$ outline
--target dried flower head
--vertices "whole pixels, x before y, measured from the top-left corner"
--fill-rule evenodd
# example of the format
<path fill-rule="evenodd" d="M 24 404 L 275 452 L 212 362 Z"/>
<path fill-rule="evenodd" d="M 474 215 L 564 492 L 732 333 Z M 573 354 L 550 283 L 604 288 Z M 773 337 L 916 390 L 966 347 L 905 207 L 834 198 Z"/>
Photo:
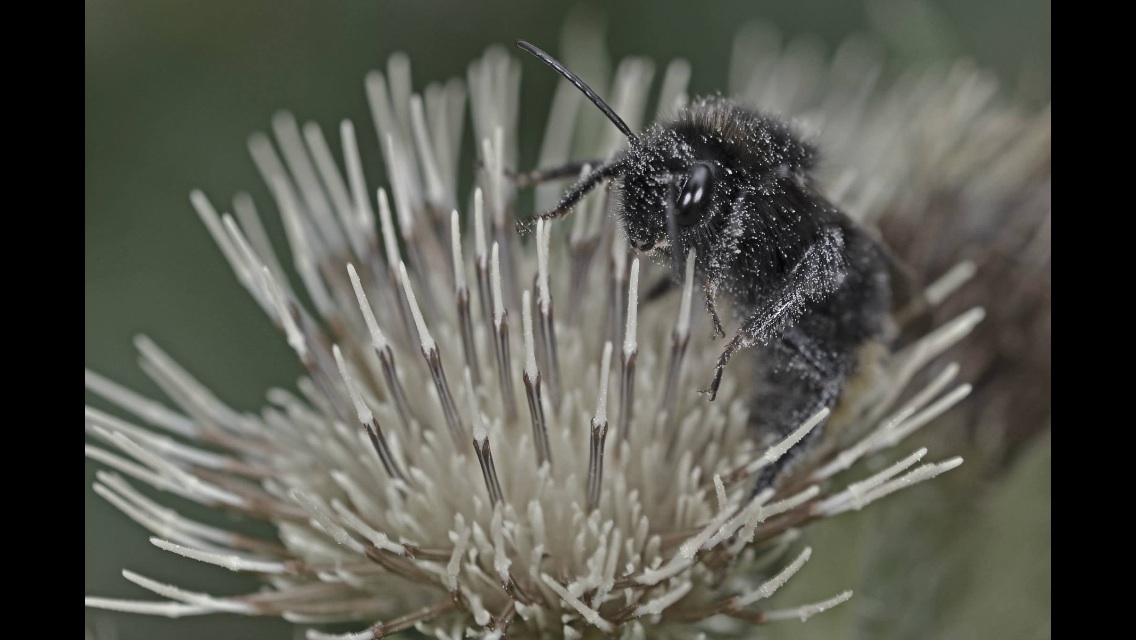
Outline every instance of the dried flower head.
<path fill-rule="evenodd" d="M 193 592 L 124 570 L 125 578 L 165 598 L 154 602 L 87 597 L 87 606 L 173 617 L 221 612 L 282 617 L 303 625 L 355 620 L 363 630 L 339 636 L 309 629 L 309 638 L 376 638 L 412 627 L 441 638 L 652 636 L 714 620 L 719 626 L 807 618 L 850 598 L 839 586 L 819 603 L 764 602 L 810 559 L 811 550 L 784 556 L 799 527 L 850 510 L 956 467 L 959 457 L 919 465 L 928 450 L 891 450 L 970 392 L 951 364 L 920 378 L 916 375 L 980 322 L 982 309 L 966 310 L 886 359 L 836 417 L 822 411 L 772 448 L 757 447 L 747 427 L 749 393 L 739 369 L 728 370 L 714 403 L 698 393 L 720 350 L 692 301 L 691 263 L 681 293 L 641 306 L 639 288 L 666 269 L 630 256 L 598 190 L 580 204 L 570 223 L 539 225 L 531 240 L 514 235 L 517 195 L 508 174 L 516 168 L 519 62 L 493 47 L 458 79 L 413 94 L 408 59 L 400 55 L 365 81 L 390 187 L 370 191 L 351 122 L 339 127 L 340 160 L 319 127 L 280 113 L 272 122 L 274 137 L 252 136 L 249 147 L 282 217 L 299 286 L 293 284 L 247 197 L 234 201 L 235 217 L 219 213 L 201 191 L 191 201 L 240 281 L 277 326 L 307 371 L 294 392 L 273 388 L 260 415 L 234 411 L 146 337 L 137 340 L 144 368 L 179 407 L 176 412 L 88 370 L 87 388 L 137 417 L 145 428 L 93 408 L 86 409 L 87 455 L 105 464 L 94 490 L 152 533 L 152 544 L 190 559 L 260 576 L 265 590 L 237 596 Z M 764 32 L 744 32 L 735 59 L 768 61 L 733 67 L 733 92 L 774 111 L 802 114 L 829 152 L 824 182 L 831 197 L 864 222 L 913 205 L 925 167 L 939 175 L 983 157 L 953 144 L 975 122 L 990 123 L 1002 149 L 1023 154 L 965 188 L 1013 191 L 1035 134 L 1049 124 L 1025 119 L 1017 129 L 992 126 L 1011 113 L 986 99 L 978 72 L 956 68 L 948 78 L 914 76 L 875 92 L 878 60 L 853 42 L 822 69 L 769 47 Z M 596 158 L 610 152 L 620 137 L 588 120 L 578 97 L 565 83 L 554 97 L 539 164 L 552 165 L 583 149 Z M 192 520 L 142 494 L 133 481 L 200 504 L 276 525 L 278 540 L 262 539 Z M 634 129 L 642 122 L 654 66 L 633 58 L 620 64 L 607 96 Z M 753 476 L 814 428 L 831 432 L 785 482 L 750 499 Z M 478 187 L 468 205 L 458 206 L 459 145 L 468 101 L 478 150 Z M 657 114 L 685 103 L 689 66 L 678 60 L 666 67 Z M 926 299 L 938 304 L 974 271 L 966 262 L 927 286 Z M 873 471 L 843 472 L 868 456 L 891 458 Z M 557 197 L 558 184 L 536 189 L 536 209 Z"/>

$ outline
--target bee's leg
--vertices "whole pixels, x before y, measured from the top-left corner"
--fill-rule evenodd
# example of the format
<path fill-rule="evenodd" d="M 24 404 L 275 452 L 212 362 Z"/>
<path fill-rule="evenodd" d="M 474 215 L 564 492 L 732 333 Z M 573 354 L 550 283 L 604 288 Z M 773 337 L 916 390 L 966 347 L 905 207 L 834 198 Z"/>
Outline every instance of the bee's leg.
<path fill-rule="evenodd" d="M 708 394 L 710 402 L 715 399 L 721 380 L 724 369 L 727 364 L 735 352 L 750 345 L 751 344 L 747 335 L 740 330 L 727 344 L 720 356 L 716 365 L 712 380 L 708 388 L 700 391 L 699 393 Z"/>
<path fill-rule="evenodd" d="M 713 331 L 712 338 L 725 337 L 725 333 L 722 326 L 719 316 L 716 310 L 715 297 L 717 289 L 708 277 L 704 283 L 704 290 L 706 311 L 713 323 Z M 724 366 L 725 362 L 720 362 L 719 371 Z M 714 392 L 716 392 L 717 385 L 713 385 Z M 713 393 L 710 398 L 713 399 Z M 721 377 L 719 372 L 718 377 Z"/>
<path fill-rule="evenodd" d="M 596 186 L 603 181 L 623 171 L 622 159 L 618 158 L 597 168 L 581 178 L 565 191 L 556 207 L 544 213 L 516 222 L 517 231 L 522 232 L 535 224 L 537 220 L 553 220 L 567 215 L 577 203 L 581 200 Z"/>
<path fill-rule="evenodd" d="M 660 298 L 675 288 L 675 282 L 668 278 L 662 278 L 648 289 L 642 296 L 642 303 L 650 303 Z"/>
<path fill-rule="evenodd" d="M 579 175 L 584 168 L 589 166 L 594 168 L 602 165 L 605 161 L 597 159 L 574 161 L 560 166 L 543 168 L 525 172 L 507 172 L 506 176 L 513 180 L 514 184 L 518 187 L 527 187 L 554 180 L 579 177 Z"/>

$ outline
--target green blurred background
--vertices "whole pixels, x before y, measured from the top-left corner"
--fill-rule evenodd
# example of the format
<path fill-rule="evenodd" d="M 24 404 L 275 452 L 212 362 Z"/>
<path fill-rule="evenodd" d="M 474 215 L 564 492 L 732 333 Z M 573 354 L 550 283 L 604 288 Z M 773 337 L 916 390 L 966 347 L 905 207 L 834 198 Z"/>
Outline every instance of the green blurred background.
<path fill-rule="evenodd" d="M 343 117 L 357 122 L 369 183 L 381 181 L 378 151 L 364 97 L 363 76 L 397 50 L 409 53 L 417 91 L 428 82 L 465 74 L 466 65 L 488 45 L 524 38 L 556 52 L 564 19 L 573 11 L 589 12 L 605 20 L 612 55 L 646 54 L 661 63 L 680 55 L 693 63 L 692 93 L 723 89 L 732 40 L 738 25 L 757 18 L 774 23 L 787 39 L 811 34 L 831 49 L 850 33 L 874 33 L 896 64 L 966 55 L 1000 74 L 1008 92 L 1035 103 L 1048 102 L 1050 70 L 1050 8 L 1047 0 L 959 1 L 936 4 L 807 0 L 777 3 L 725 0 L 697 4 L 673 0 L 615 3 L 564 1 L 531 2 L 238 0 L 190 2 L 166 0 L 87 0 L 85 80 L 85 365 L 154 398 L 162 396 L 136 366 L 131 337 L 145 332 L 225 401 L 242 410 L 255 410 L 269 386 L 291 386 L 301 371 L 292 353 L 237 282 L 187 201 L 190 188 L 201 187 L 219 209 L 229 209 L 233 192 L 249 190 L 276 238 L 281 238 L 271 202 L 245 149 L 249 133 L 268 129 L 271 115 L 281 107 L 321 124 L 332 138 Z M 1021 456 L 1013 480 L 979 488 L 981 502 L 960 499 L 959 512 L 974 516 L 952 525 L 921 507 L 931 494 L 917 494 L 862 515 L 861 531 L 888 530 L 927 517 L 934 533 L 909 540 L 912 550 L 880 536 L 850 541 L 845 534 L 816 532 L 818 548 L 828 534 L 837 558 L 818 549 L 810 570 L 832 572 L 831 588 L 802 595 L 823 598 L 880 571 L 899 576 L 890 588 L 858 593 L 866 604 L 841 616 L 831 611 L 828 625 L 770 629 L 771 635 L 809 637 L 1049 637 L 1049 450 L 1047 438 Z M 146 544 L 146 533 L 90 491 L 96 464 L 85 465 L 85 594 L 113 597 L 151 597 L 119 576 L 123 567 L 193 589 L 231 595 L 256 587 L 250 580 L 173 557 Z M 106 638 L 292 637 L 290 624 L 225 616 L 174 621 L 86 611 L 87 628 Z M 534 162 L 555 77 L 527 64 L 522 81 L 522 165 Z M 928 569 L 904 561 L 933 555 L 961 568 L 939 565 L 923 578 L 953 585 L 951 607 L 938 600 L 938 586 L 920 596 L 908 588 L 903 576 Z M 1035 533 L 1033 548 L 1006 533 L 1015 524 Z M 967 572 L 965 565 L 1002 561 L 997 571 Z M 1034 504 L 1032 511 L 996 509 L 999 499 L 1008 505 Z M 937 621 L 938 634 L 920 625 Z"/>

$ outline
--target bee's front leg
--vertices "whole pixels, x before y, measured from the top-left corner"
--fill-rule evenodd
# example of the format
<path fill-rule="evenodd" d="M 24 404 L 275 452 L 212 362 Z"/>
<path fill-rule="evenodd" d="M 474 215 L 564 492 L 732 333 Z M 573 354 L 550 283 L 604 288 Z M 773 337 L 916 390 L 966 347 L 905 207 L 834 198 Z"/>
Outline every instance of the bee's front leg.
<path fill-rule="evenodd" d="M 585 167 L 596 168 L 603 164 L 603 160 L 594 159 L 590 160 L 573 161 L 559 166 L 542 168 L 524 172 L 507 172 L 506 176 L 512 180 L 517 187 L 523 188 L 559 179 L 578 178 Z"/>

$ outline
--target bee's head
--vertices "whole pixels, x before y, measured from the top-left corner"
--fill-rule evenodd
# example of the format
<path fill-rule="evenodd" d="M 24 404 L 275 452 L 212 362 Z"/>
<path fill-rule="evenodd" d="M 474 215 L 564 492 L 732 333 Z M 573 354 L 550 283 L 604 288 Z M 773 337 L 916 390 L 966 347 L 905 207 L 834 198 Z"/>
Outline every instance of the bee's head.
<path fill-rule="evenodd" d="M 712 254 L 727 255 L 718 250 L 734 245 L 747 226 L 774 228 L 798 223 L 801 216 L 786 212 L 808 209 L 808 175 L 816 154 L 810 145 L 801 141 L 788 126 L 717 95 L 697 100 L 667 123 L 657 124 L 631 139 L 623 157 L 616 159 L 621 167 L 620 218 L 631 245 L 641 251 L 662 250 L 679 264 L 688 250 L 696 249 L 700 263 Z M 753 206 L 757 200 L 767 202 L 768 206 Z"/>
<path fill-rule="evenodd" d="M 615 177 L 619 184 L 619 215 L 629 242 L 636 250 L 647 251 L 665 248 L 677 263 L 691 247 L 698 250 L 700 261 L 710 253 L 704 245 L 717 241 L 716 224 L 725 221 L 733 191 L 732 169 L 720 160 L 720 144 L 699 140 L 699 126 L 680 135 L 676 128 L 653 125 L 641 134 L 635 134 L 619 116 L 579 77 L 546 53 L 526 42 L 517 42 L 518 47 L 538 58 L 572 83 L 627 137 L 628 147 L 624 152 L 580 179 L 564 194 L 556 208 L 528 221 L 539 218 L 550 219 L 566 215 L 586 193 L 605 180 Z"/>
<path fill-rule="evenodd" d="M 656 125 L 631 141 L 622 163 L 624 167 L 620 184 L 619 216 L 631 246 L 641 251 L 661 251 L 674 258 L 680 258 L 693 246 L 701 257 L 709 254 L 699 245 L 713 240 L 726 217 L 731 196 L 730 186 L 733 171 L 714 156 L 700 152 L 669 129 Z"/>

